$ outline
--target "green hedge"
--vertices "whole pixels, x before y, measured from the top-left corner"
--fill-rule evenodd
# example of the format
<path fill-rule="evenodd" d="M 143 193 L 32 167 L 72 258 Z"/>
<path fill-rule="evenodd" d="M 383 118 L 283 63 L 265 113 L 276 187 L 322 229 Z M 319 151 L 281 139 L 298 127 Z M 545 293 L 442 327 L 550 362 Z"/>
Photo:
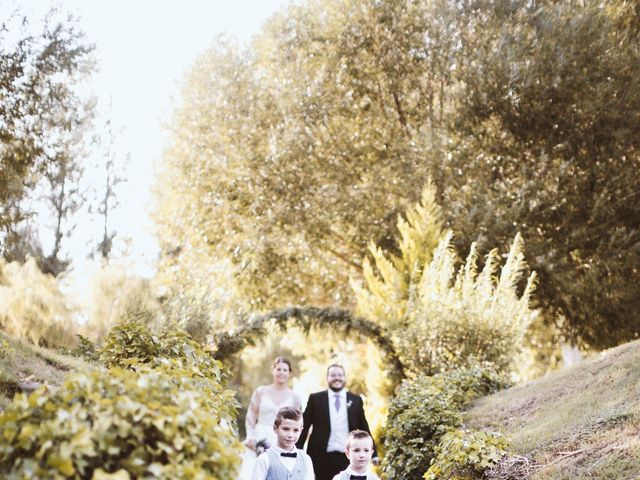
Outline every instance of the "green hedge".
<path fill-rule="evenodd" d="M 448 432 L 462 423 L 462 407 L 475 398 L 494 392 L 506 386 L 507 382 L 497 373 L 491 365 L 483 364 L 469 369 L 461 370 L 404 381 L 390 405 L 384 444 L 385 454 L 382 468 L 387 478 L 395 480 L 414 480 L 422 477 L 429 468 L 441 439 Z"/>
<path fill-rule="evenodd" d="M 191 339 L 187 333 L 177 328 L 167 328 L 156 335 L 142 322 L 119 324 L 107 337 L 100 352 L 100 358 L 109 368 L 72 375 L 55 391 L 43 387 L 29 396 L 19 395 L 0 417 L 0 479 L 54 479 L 61 478 L 98 480 L 103 478 L 178 479 L 230 479 L 235 477 L 242 448 L 235 431 L 236 401 L 234 392 L 226 389 L 225 384 L 227 373 L 223 365 Z"/>
<path fill-rule="evenodd" d="M 105 473 L 119 473 L 121 478 L 202 479 L 208 478 L 229 479 L 235 476 L 240 447 L 228 414 L 227 396 L 217 396 L 208 391 L 192 388 L 188 380 L 178 380 L 168 373 L 172 369 L 156 369 L 140 366 L 137 372 L 116 368 L 73 375 L 55 392 L 43 387 L 29 396 L 20 394 L 0 417 L 0 477 L 8 479 L 50 479 L 54 478 L 97 479 Z"/>

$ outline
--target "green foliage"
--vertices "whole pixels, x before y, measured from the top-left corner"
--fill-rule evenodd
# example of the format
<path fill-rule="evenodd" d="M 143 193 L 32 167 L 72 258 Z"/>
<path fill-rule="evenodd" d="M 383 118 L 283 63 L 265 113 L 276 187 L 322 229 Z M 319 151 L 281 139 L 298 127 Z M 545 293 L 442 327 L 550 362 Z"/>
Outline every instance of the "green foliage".
<path fill-rule="evenodd" d="M 429 469 L 424 476 L 424 480 L 478 480 L 482 478 L 483 472 L 497 463 L 506 453 L 508 442 L 503 436 L 496 432 L 474 431 L 458 429 L 447 432 L 442 438 L 440 444 L 436 449 L 436 455 Z"/>
<path fill-rule="evenodd" d="M 399 254 L 387 253 L 373 243 L 368 246 L 372 261 L 367 256 L 363 262 L 363 275 L 366 287 L 362 288 L 358 282 L 352 281 L 356 296 L 358 314 L 376 321 L 390 330 L 407 328 L 406 315 L 410 292 L 419 283 L 425 268 L 431 261 L 435 250 L 443 235 L 442 212 L 436 201 L 436 192 L 434 187 L 429 181 L 423 189 L 420 202 L 406 210 L 406 219 L 398 215 L 397 227 L 399 232 L 397 242 Z"/>
<path fill-rule="evenodd" d="M 227 404 L 232 394 L 220 395 L 189 385 L 189 377 L 178 378 L 163 371 L 140 366 L 136 373 L 115 367 L 108 371 L 94 371 L 70 376 L 58 390 L 50 391 L 45 386 L 28 396 L 20 394 L 0 417 L 0 472 L 6 480 L 26 478 L 40 479 L 61 478 L 81 479 L 92 478 L 107 478 L 105 474 L 118 474 L 117 478 L 159 478 L 163 479 L 186 478 L 200 479 L 215 478 L 234 478 L 241 447 L 232 428 L 233 421 Z"/>
<path fill-rule="evenodd" d="M 401 236 L 397 240 L 400 250 L 398 255 L 388 254 L 372 245 L 373 266 L 366 259 L 364 272 L 365 286 L 353 282 L 358 303 L 357 312 L 376 321 L 393 333 L 393 343 L 409 375 L 425 375 L 468 366 L 478 362 L 489 361 L 503 372 L 514 372 L 519 366 L 525 332 L 537 313 L 529 308 L 529 299 L 534 287 L 535 275 L 529 277 L 522 294 L 518 294 L 520 285 L 527 270 L 522 239 L 517 235 L 505 262 L 501 267 L 497 250 L 492 250 L 485 260 L 482 271 L 478 272 L 478 253 L 474 244 L 465 263 L 461 265 L 452 244 L 452 233 L 442 234 L 441 211 L 435 201 L 435 190 L 429 183 L 424 189 L 421 203 L 408 211 L 406 220 L 400 219 L 398 225 Z"/>
<path fill-rule="evenodd" d="M 475 240 L 481 249 L 505 244 L 519 231 L 526 241 L 530 266 L 541 276 L 538 297 L 549 321 L 556 319 L 566 337 L 601 349 L 635 337 L 640 328 L 640 165 L 640 117 L 640 56 L 637 5 L 623 0 L 472 2 L 460 7 L 457 20 L 466 37 L 455 59 L 459 106 L 451 120 L 455 127 L 447 131 L 444 151 L 436 157 L 434 167 L 444 173 L 436 179 L 447 220 L 458 236 L 459 247 L 467 248 Z M 457 2 L 443 2 L 450 11 Z"/>
<path fill-rule="evenodd" d="M 459 426 L 462 421 L 461 408 L 479 396 L 486 395 L 506 386 L 505 380 L 489 365 L 484 364 L 465 370 L 458 370 L 442 374 L 405 381 L 390 404 L 384 445 L 385 453 L 382 468 L 386 476 L 395 480 L 414 480 L 421 477 L 428 469 L 431 461 L 435 456 L 436 448 L 444 434 L 451 429 Z"/>
<path fill-rule="evenodd" d="M 40 253 L 37 240 L 31 237 L 32 230 L 26 223 L 33 212 L 25 198 L 36 190 L 37 186 L 44 186 L 47 198 L 60 200 L 53 209 L 61 222 L 77 207 L 78 177 L 82 170 L 78 162 L 82 158 L 81 145 L 94 111 L 94 104 L 78 85 L 93 68 L 92 46 L 87 43 L 75 20 L 52 9 L 43 19 L 26 18 L 18 12 L 8 13 L 9 9 L 2 11 L 9 14 L 0 21 L 0 139 L 0 255 L 8 260 L 26 261 L 26 255 Z M 63 233 L 58 223 L 53 254 L 43 265 L 58 268 L 65 263 L 57 259 L 57 250 Z"/>
<path fill-rule="evenodd" d="M 91 361 L 98 361 L 98 355 L 94 343 L 87 338 L 77 333 L 78 343 L 76 347 L 71 351 L 71 354 L 85 359 Z"/>
<path fill-rule="evenodd" d="M 99 351 L 101 361 L 110 367 L 117 367 L 137 369 L 141 364 L 165 368 L 173 367 L 192 371 L 195 376 L 207 379 L 214 379 L 220 383 L 227 374 L 221 362 L 216 360 L 185 332 L 175 325 L 164 326 L 159 333 L 153 333 L 149 326 L 140 322 L 133 321 L 128 323 L 122 323 L 113 328 L 105 340 Z"/>
<path fill-rule="evenodd" d="M 407 2 L 367 0 L 354 3 L 336 0 L 301 2 L 271 19 L 247 52 L 226 43 L 203 56 L 185 81 L 182 101 L 171 123 L 171 144 L 165 153 L 156 214 L 163 251 L 163 275 L 177 267 L 206 272 L 214 259 L 232 262 L 239 295 L 248 303 L 271 308 L 286 304 L 353 305 L 346 278 L 361 280 L 369 243 L 397 255 L 400 245 L 394 242 L 396 214 L 417 200 L 427 177 L 433 179 L 446 226 L 455 231 L 458 251 L 504 249 L 519 232 L 527 245 L 529 266 L 541 276 L 539 299 L 547 323 L 557 323 L 566 337 L 600 347 L 636 336 L 640 319 L 640 246 L 639 133 L 638 8 L 626 0 L 514 1 L 439 1 Z"/>
<path fill-rule="evenodd" d="M 421 3 L 368 0 L 355 3 L 333 0 L 311 1 L 290 7 L 270 19 L 247 52 L 223 41 L 200 58 L 185 81 L 180 103 L 170 124 L 171 144 L 166 151 L 157 190 L 158 204 L 155 216 L 168 271 L 176 264 L 205 271 L 220 257 L 231 262 L 241 297 L 265 310 L 289 304 L 350 305 L 349 277 L 361 275 L 361 261 L 371 240 L 378 245 L 390 245 L 397 211 L 417 199 L 428 175 L 420 149 L 427 140 L 417 133 L 430 130 L 433 117 L 425 114 L 437 102 L 430 82 L 440 80 L 425 71 L 427 61 L 415 52 L 423 51 L 423 36 L 419 26 L 425 17 Z"/>
<path fill-rule="evenodd" d="M 521 366 L 524 338 L 528 326 L 538 313 L 530 308 L 529 300 L 534 287 L 535 273 L 529 277 L 522 295 L 518 295 L 518 286 L 528 268 L 524 260 L 523 244 L 520 236 L 516 236 L 504 263 L 501 267 L 497 250 L 492 250 L 487 257 L 482 272 L 477 271 L 478 254 L 473 244 L 465 263 L 457 268 L 458 259 L 453 249 L 450 235 L 443 239 L 434 254 L 434 259 L 423 274 L 407 312 L 410 327 L 398 340 L 399 348 L 409 356 L 406 361 L 413 372 L 436 372 L 454 368 L 465 367 L 476 362 L 489 361 L 503 373 L 515 373 Z"/>
<path fill-rule="evenodd" d="M 34 259 L 29 259 L 24 265 L 17 262 L 6 263 L 0 259 L 0 273 L 2 280 L 0 287 L 0 329 L 10 335 L 25 339 L 37 345 L 46 346 L 53 348 L 60 347 L 70 348 L 76 343 L 75 332 L 77 328 L 72 319 L 74 311 L 64 294 L 60 290 L 58 282 L 53 276 L 41 272 Z"/>
<path fill-rule="evenodd" d="M 239 300 L 233 284 L 233 268 L 229 261 L 211 261 L 205 270 L 197 266 L 200 257 L 182 252 L 179 263 L 168 257 L 161 259 L 160 273 L 153 282 L 161 294 L 162 312 L 168 322 L 177 324 L 200 343 L 208 342 L 208 337 L 240 325 L 246 313 L 246 305 Z"/>

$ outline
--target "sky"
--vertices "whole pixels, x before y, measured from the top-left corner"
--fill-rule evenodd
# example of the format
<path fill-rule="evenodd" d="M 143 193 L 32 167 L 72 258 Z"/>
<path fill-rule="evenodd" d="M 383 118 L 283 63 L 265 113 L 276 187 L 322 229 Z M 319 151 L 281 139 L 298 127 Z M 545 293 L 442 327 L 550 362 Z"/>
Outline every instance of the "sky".
<path fill-rule="evenodd" d="M 111 118 L 114 132 L 116 157 L 121 161 L 129 155 L 126 172 L 127 182 L 120 185 L 119 200 L 122 204 L 114 214 L 113 227 L 121 238 L 130 238 L 129 251 L 135 272 L 151 276 L 158 248 L 152 234 L 152 225 L 148 214 L 152 198 L 150 189 L 154 170 L 165 144 L 162 127 L 170 118 L 173 98 L 178 96 L 180 81 L 198 57 L 212 45 L 218 35 L 225 34 L 247 43 L 269 16 L 289 4 L 289 0 L 124 0 L 101 1 L 97 0 L 0 0 L 6 6 L 15 5 L 29 15 L 41 15 L 54 5 L 77 16 L 88 40 L 95 44 L 99 71 L 91 79 L 89 85 L 98 100 L 98 110 Z M 91 218 L 78 218 L 78 226 L 67 244 L 77 272 L 81 270 L 87 253 L 88 232 L 100 231 L 99 225 L 90 226 Z M 87 181 L 96 173 L 88 170 Z"/>

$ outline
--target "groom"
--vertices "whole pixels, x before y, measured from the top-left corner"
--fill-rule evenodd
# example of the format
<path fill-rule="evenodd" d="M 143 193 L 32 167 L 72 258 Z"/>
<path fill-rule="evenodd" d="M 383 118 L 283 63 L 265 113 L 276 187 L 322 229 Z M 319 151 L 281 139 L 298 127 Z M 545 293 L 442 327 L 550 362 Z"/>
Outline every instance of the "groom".
<path fill-rule="evenodd" d="M 311 394 L 303 415 L 304 426 L 296 447 L 302 449 L 311 426 L 313 427 L 306 451 L 312 460 L 317 480 L 332 480 L 335 475 L 350 465 L 345 453 L 347 439 L 349 432 L 356 429 L 363 430 L 370 433 L 369 427 L 365 416 L 361 397 L 346 391 L 344 387 L 346 378 L 344 367 L 334 364 L 327 369 L 327 381 L 329 389 L 324 391 Z M 374 445 L 374 457 L 376 457 Z"/>

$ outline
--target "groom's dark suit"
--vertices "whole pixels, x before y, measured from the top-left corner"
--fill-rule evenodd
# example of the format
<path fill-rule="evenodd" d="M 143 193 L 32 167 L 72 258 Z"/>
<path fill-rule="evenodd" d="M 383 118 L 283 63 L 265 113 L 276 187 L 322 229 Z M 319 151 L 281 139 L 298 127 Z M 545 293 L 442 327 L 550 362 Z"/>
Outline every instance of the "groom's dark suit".
<path fill-rule="evenodd" d="M 328 390 L 310 394 L 303 416 L 303 429 L 296 447 L 302 449 L 306 440 L 310 427 L 313 426 L 306 451 L 313 461 L 316 480 L 332 480 L 333 476 L 346 467 L 349 463 L 344 454 L 338 457 L 334 454 L 327 453 L 327 447 L 331 430 L 330 420 Z M 346 392 L 348 426 L 350 431 L 358 429 L 371 433 L 365 416 L 363 402 L 360 396 Z M 376 456 L 374 446 L 374 457 Z"/>

